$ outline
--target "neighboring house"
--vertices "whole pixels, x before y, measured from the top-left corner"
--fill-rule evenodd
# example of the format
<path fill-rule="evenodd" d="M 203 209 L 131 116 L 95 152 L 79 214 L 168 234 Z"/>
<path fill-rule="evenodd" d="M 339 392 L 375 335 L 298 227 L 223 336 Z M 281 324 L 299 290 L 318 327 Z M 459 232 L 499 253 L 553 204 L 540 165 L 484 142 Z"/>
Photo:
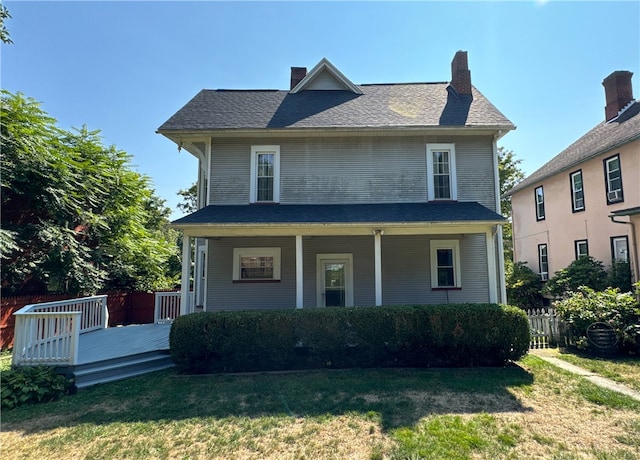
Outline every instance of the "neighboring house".
<path fill-rule="evenodd" d="M 506 222 L 500 214 L 496 141 L 515 126 L 471 85 L 466 52 L 458 51 L 452 62 L 452 82 L 355 85 L 325 58 L 312 69 L 292 67 L 290 90 L 202 90 L 157 130 L 199 160 L 198 196 L 201 209 L 172 223 L 184 233 L 185 242 L 195 240 L 194 282 L 195 304 L 209 311 L 255 308 L 429 304 L 452 302 L 498 302 L 504 300 L 501 224 Z M 191 256 L 188 243 L 183 248 L 183 286 L 189 286 Z M 191 311 L 186 293 L 183 288 L 182 311 Z"/>
<path fill-rule="evenodd" d="M 640 229 L 640 102 L 633 99 L 631 80 L 632 72 L 616 71 L 603 80 L 606 102 L 604 120 L 511 190 L 513 225 L 514 261 L 525 261 L 531 269 L 540 273 L 544 281 L 582 255 L 589 255 L 609 266 L 613 260 L 630 261 L 633 279 L 638 280 L 638 252 Z"/>

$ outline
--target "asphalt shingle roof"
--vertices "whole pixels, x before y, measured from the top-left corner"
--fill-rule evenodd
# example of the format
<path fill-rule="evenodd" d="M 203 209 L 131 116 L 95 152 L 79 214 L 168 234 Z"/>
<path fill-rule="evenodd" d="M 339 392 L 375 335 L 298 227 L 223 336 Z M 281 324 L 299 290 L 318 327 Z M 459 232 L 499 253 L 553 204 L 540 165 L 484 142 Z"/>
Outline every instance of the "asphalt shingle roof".
<path fill-rule="evenodd" d="M 640 137 L 640 101 L 636 101 L 616 118 L 611 121 L 600 123 L 576 141 L 522 181 L 509 191 L 509 195 L 541 181 L 558 173 L 574 167 L 586 160 L 632 141 Z"/>
<path fill-rule="evenodd" d="M 176 226 L 210 224 L 236 224 L 243 225 L 271 223 L 294 224 L 402 223 L 472 222 L 492 222 L 501 223 L 506 221 L 502 216 L 475 202 L 445 202 L 441 203 L 412 203 L 356 204 L 304 205 L 210 205 L 171 223 Z"/>
<path fill-rule="evenodd" d="M 157 130 L 162 133 L 202 130 L 329 128 L 443 127 L 447 126 L 496 127 L 503 129 L 513 129 L 514 125 L 474 87 L 471 96 L 458 95 L 447 83 L 414 83 L 410 84 L 380 84 L 358 86 L 364 93 L 360 95 L 347 91 L 306 90 L 295 94 L 279 90 L 202 90 Z"/>

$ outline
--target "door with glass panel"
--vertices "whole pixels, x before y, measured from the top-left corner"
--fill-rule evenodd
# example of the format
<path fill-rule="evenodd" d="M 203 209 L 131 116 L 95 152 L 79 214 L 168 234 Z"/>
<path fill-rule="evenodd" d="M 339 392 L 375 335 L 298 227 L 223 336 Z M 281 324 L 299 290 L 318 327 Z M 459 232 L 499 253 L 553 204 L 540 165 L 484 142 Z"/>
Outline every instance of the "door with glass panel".
<path fill-rule="evenodd" d="M 351 254 L 339 255 L 341 254 L 325 254 L 323 255 L 318 255 L 317 264 L 318 284 L 318 306 L 335 307 L 353 306 L 353 288 L 352 259 Z"/>

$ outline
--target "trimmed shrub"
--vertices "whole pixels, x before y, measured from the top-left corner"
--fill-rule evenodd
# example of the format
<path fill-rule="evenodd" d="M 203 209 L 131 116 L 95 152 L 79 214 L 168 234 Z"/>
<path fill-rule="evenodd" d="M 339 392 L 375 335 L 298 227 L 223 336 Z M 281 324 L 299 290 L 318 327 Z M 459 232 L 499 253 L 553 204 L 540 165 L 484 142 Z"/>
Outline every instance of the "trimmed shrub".
<path fill-rule="evenodd" d="M 527 317 L 519 308 L 493 304 L 455 304 L 455 305 L 294 309 L 282 310 L 257 310 L 230 312 L 197 313 L 177 318 L 172 325 L 170 336 L 171 355 L 179 372 L 190 373 L 230 372 L 328 368 L 467 366 L 501 366 L 511 360 L 517 360 L 527 352 L 529 345 L 529 326 Z"/>
<path fill-rule="evenodd" d="M 559 302 L 556 310 L 560 319 L 564 322 L 567 330 L 568 345 L 585 350 L 597 351 L 592 349 L 587 336 L 587 330 L 593 323 L 604 323 L 612 327 L 615 332 L 621 351 L 636 351 L 640 337 L 640 305 L 632 293 L 620 293 L 618 289 L 608 288 L 601 292 L 597 292 L 587 287 L 581 287 L 567 298 Z"/>
<path fill-rule="evenodd" d="M 603 263 L 590 256 L 582 256 L 575 260 L 567 267 L 556 272 L 553 277 L 549 279 L 544 288 L 544 292 L 558 298 L 563 298 L 569 296 L 572 292 L 577 292 L 580 287 L 585 286 L 598 291 L 603 290 L 607 284 L 607 273 L 604 268 Z"/>
<path fill-rule="evenodd" d="M 54 401 L 73 390 L 73 385 L 71 381 L 64 376 L 56 374 L 53 367 L 38 366 L 36 367 L 19 367 L 8 370 L 2 372 L 0 394 L 1 392 L 1 409 L 11 409 L 24 404 L 30 404 Z"/>

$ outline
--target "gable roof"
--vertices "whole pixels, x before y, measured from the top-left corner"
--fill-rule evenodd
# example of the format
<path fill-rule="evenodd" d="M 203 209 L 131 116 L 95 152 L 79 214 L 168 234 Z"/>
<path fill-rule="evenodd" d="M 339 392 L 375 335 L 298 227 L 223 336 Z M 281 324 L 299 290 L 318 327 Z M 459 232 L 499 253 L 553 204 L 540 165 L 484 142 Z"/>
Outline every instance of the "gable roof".
<path fill-rule="evenodd" d="M 362 91 L 346 77 L 332 64 L 325 58 L 323 58 L 295 87 L 291 89 L 290 93 L 294 94 L 307 89 L 313 89 L 317 86 L 313 84 L 324 76 L 328 77 L 332 84 L 332 91 L 336 88 L 340 88 L 344 90 L 350 91 L 356 94 L 362 94 Z"/>
<path fill-rule="evenodd" d="M 158 132 L 169 136 L 173 133 L 266 129 L 291 131 L 302 129 L 404 128 L 465 127 L 508 131 L 516 127 L 474 87 L 470 96 L 459 95 L 446 83 L 410 83 L 406 84 L 386 84 L 360 85 L 361 95 L 347 90 L 307 90 L 294 93 L 276 90 L 202 90 L 159 128 Z"/>
<path fill-rule="evenodd" d="M 509 191 L 507 195 L 511 195 L 527 187 L 542 181 L 547 178 L 564 171 L 574 168 L 581 163 L 632 141 L 640 138 L 640 101 L 634 101 L 615 118 L 608 122 L 603 122 L 599 124 L 522 181 Z"/>

